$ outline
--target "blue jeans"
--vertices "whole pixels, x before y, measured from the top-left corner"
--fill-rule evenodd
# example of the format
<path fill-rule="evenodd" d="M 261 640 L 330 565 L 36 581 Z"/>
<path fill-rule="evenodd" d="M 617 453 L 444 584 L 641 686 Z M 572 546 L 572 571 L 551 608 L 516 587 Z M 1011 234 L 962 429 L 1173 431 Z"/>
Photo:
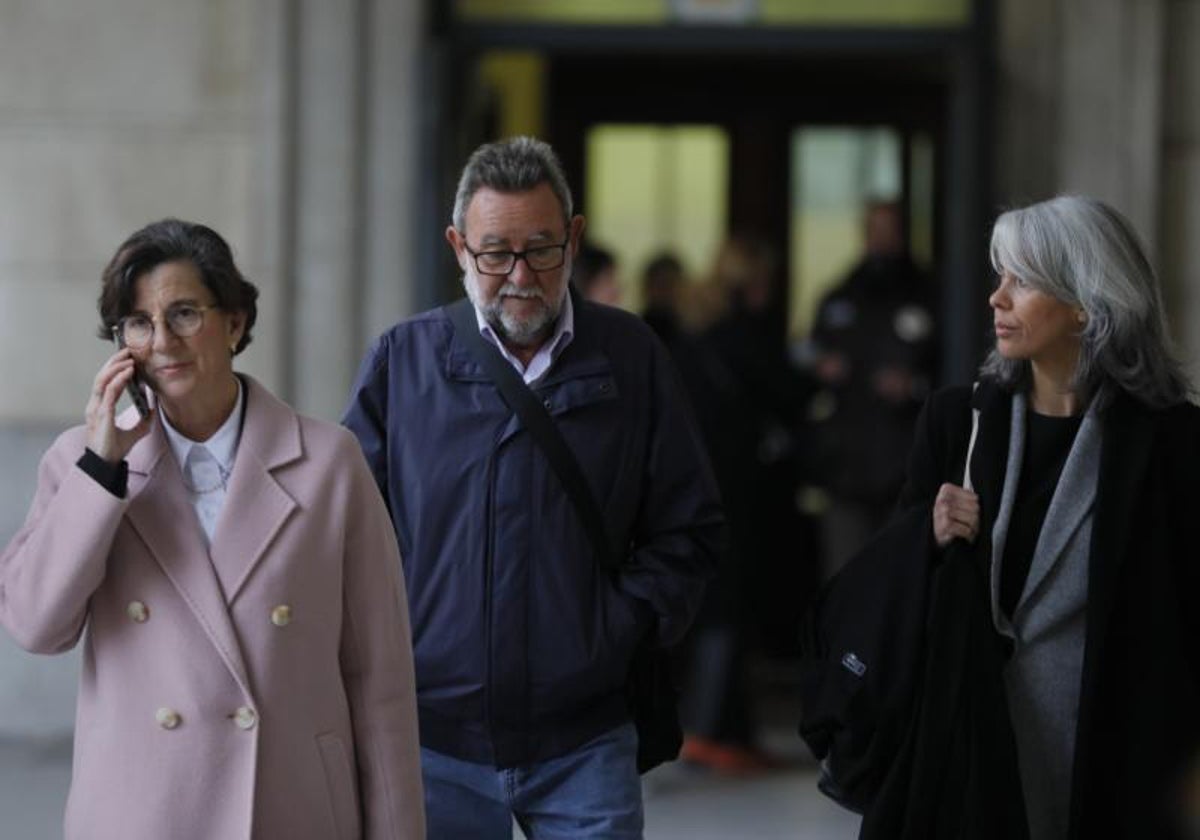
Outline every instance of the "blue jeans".
<path fill-rule="evenodd" d="M 542 840 L 574 838 L 641 839 L 644 826 L 640 779 L 636 768 L 637 734 L 631 722 L 603 734 L 563 756 L 533 765 L 503 769 L 463 761 L 421 748 L 428 840 L 511 840 L 514 817 L 527 838 Z"/>

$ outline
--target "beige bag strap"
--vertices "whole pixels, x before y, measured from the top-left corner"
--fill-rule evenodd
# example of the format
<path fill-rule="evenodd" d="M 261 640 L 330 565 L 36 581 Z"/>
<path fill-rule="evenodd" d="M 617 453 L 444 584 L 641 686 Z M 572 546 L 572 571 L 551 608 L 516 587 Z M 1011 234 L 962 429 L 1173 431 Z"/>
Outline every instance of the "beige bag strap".
<path fill-rule="evenodd" d="M 973 491 L 973 485 L 970 472 L 970 465 L 977 438 L 980 412 L 978 408 L 972 407 L 972 426 L 966 458 L 963 481 L 962 485 L 965 490 Z M 978 386 L 977 380 L 973 385 L 973 395 Z"/>

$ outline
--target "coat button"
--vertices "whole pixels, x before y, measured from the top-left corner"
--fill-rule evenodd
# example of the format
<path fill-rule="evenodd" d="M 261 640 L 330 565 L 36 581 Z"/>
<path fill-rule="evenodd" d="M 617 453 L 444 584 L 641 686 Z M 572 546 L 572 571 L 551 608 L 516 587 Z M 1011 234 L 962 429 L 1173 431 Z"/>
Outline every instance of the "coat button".
<path fill-rule="evenodd" d="M 292 621 L 292 608 L 288 605 L 279 605 L 272 610 L 270 616 L 271 622 L 278 627 L 285 627 Z"/>
<path fill-rule="evenodd" d="M 156 712 L 156 720 L 163 729 L 172 730 L 178 727 L 181 723 L 182 719 L 178 712 L 168 707 L 161 707 Z"/>
<path fill-rule="evenodd" d="M 149 609 L 142 601 L 134 600 L 129 603 L 126 609 L 126 612 L 129 619 L 136 623 L 143 623 L 147 621 L 149 617 Z"/>
<path fill-rule="evenodd" d="M 247 706 L 240 706 L 231 717 L 237 727 L 243 730 L 251 730 L 257 725 L 257 714 L 253 709 Z"/>

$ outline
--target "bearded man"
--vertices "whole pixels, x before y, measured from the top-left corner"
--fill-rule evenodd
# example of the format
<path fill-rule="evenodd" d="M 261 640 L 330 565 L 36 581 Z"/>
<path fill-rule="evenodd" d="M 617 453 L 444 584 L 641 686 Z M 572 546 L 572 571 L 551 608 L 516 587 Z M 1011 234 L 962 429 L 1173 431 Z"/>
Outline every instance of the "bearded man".
<path fill-rule="evenodd" d="M 536 440 L 514 415 L 474 353 L 491 348 L 466 342 L 444 307 L 401 321 L 376 340 L 361 368 L 344 421 L 358 437 L 389 508 L 400 545 L 411 616 L 429 837 L 509 838 L 514 818 L 528 837 L 642 837 L 642 801 L 636 761 L 638 743 L 624 689 L 635 649 L 645 642 L 668 646 L 678 641 L 692 620 L 724 535 L 723 517 L 709 466 L 667 351 L 640 319 L 624 311 L 583 301 L 567 283 L 586 221 L 576 213 L 559 163 L 548 144 L 521 137 L 481 146 L 462 172 L 447 238 L 456 256 L 478 330 L 538 396 L 577 460 L 622 561 L 617 573 L 599 559 L 584 524 Z"/>

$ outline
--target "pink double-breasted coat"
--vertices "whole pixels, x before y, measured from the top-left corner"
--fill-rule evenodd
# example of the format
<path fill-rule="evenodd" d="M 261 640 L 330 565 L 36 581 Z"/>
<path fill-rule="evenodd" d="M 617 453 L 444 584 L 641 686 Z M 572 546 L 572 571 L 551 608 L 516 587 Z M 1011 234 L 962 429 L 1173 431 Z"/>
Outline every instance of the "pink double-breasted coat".
<path fill-rule="evenodd" d="M 127 498 L 116 498 L 76 465 L 86 443 L 82 426 L 66 431 L 44 456 L 29 518 L 0 557 L 0 619 L 20 645 L 33 652 L 61 652 L 85 640 L 75 734 L 74 769 L 65 822 L 67 840 L 379 840 L 425 836 L 410 634 L 398 552 L 389 516 L 354 436 L 339 427 L 299 416 L 247 376 L 245 420 L 227 497 L 209 550 L 160 425 L 130 451 Z"/>

